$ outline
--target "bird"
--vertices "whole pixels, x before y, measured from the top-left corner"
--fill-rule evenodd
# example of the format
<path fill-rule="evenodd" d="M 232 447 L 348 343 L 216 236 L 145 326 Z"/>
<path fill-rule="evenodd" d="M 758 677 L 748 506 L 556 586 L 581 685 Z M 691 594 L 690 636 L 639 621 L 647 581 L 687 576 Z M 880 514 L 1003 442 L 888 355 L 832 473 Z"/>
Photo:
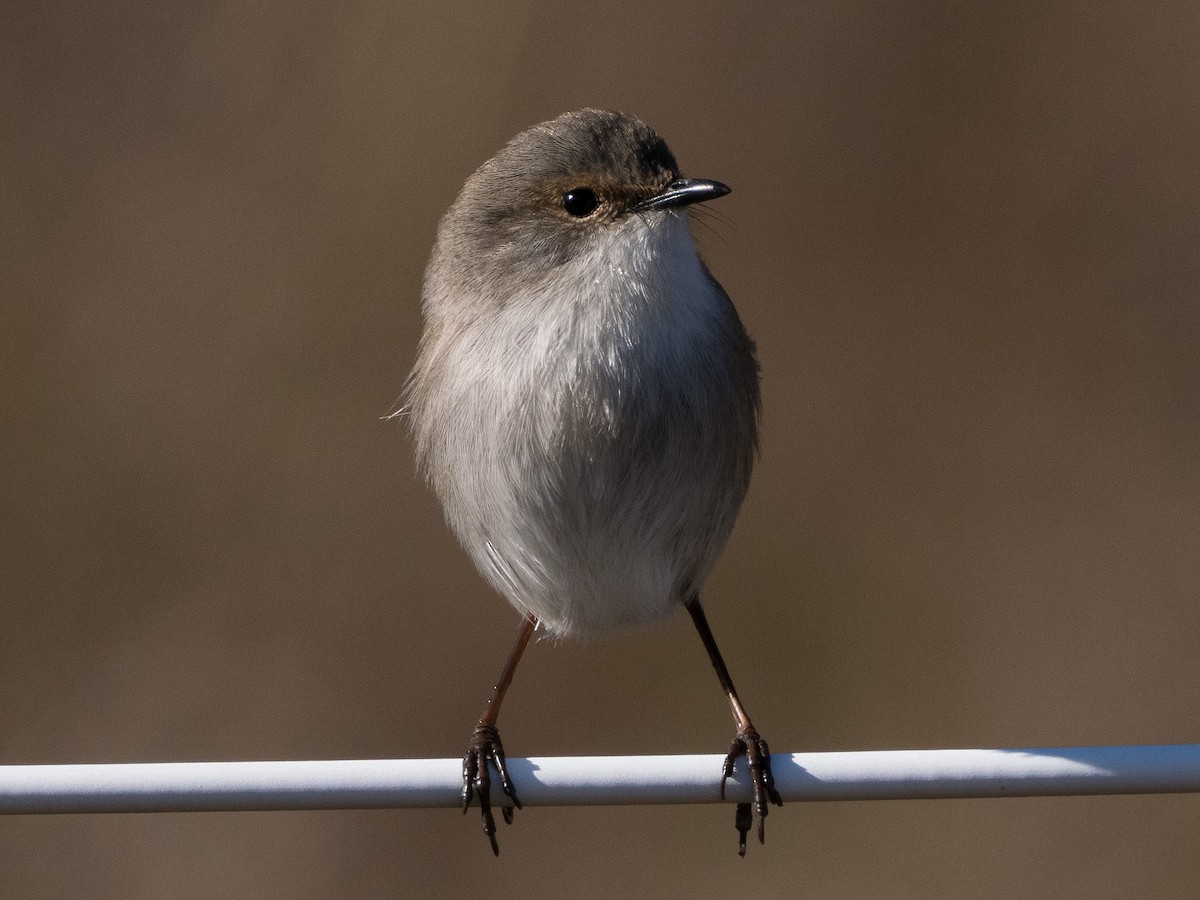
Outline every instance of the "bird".
<path fill-rule="evenodd" d="M 690 615 L 730 704 L 736 729 L 720 774 L 721 797 L 738 758 L 747 758 L 754 801 L 737 805 L 735 820 L 741 856 L 754 822 L 761 843 L 769 804 L 783 805 L 772 776 L 770 751 L 739 698 L 701 606 L 701 590 L 729 536 L 749 484 L 758 445 L 760 399 L 757 351 L 727 294 L 700 258 L 688 226 L 688 208 L 731 192 L 719 181 L 684 177 L 664 139 L 634 115 L 587 107 L 525 129 L 473 173 L 441 220 L 422 286 L 423 333 L 403 397 L 419 468 L 441 502 L 449 526 L 485 580 L 521 614 L 516 641 L 472 735 L 463 761 L 463 811 L 478 797 L 484 833 L 498 856 L 490 764 L 498 771 L 505 822 L 520 805 L 497 727 L 499 709 L 525 648 L 536 630 L 555 638 L 588 639 L 664 621 L 683 607 Z"/>

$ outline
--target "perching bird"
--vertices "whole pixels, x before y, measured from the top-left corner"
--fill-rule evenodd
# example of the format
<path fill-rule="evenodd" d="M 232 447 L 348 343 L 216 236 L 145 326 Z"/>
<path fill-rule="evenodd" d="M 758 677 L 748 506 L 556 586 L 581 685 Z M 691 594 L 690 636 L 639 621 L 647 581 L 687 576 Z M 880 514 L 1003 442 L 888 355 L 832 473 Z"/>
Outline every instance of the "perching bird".
<path fill-rule="evenodd" d="M 731 704 L 737 728 L 721 777 L 722 792 L 738 756 L 748 757 L 760 842 L 769 801 L 782 805 L 772 780 L 769 751 L 739 700 L 700 606 L 700 591 L 728 537 L 748 486 L 757 440 L 759 405 L 758 368 L 752 343 L 727 295 L 700 259 L 688 230 L 687 206 L 729 193 L 721 182 L 684 178 L 664 140 L 629 114 L 584 109 L 527 129 L 471 176 L 441 222 L 423 285 L 424 335 L 405 393 L 421 468 L 442 502 L 448 523 L 486 580 L 524 615 L 516 644 L 470 741 L 464 761 L 463 811 L 478 794 L 485 832 L 497 854 L 488 762 L 495 763 L 507 801 L 519 807 L 496 726 L 499 708 L 520 657 L 535 628 L 560 637 L 591 637 L 664 620 L 681 605 L 689 611 Z M 750 804 L 742 803 L 735 816 L 741 854 L 752 821 Z"/>

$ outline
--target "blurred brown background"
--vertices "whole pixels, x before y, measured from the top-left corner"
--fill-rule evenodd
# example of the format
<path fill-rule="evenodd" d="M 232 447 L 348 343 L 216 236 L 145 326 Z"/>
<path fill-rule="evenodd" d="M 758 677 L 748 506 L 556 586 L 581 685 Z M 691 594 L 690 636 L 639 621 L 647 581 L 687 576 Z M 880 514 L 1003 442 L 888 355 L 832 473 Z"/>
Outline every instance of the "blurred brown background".
<path fill-rule="evenodd" d="M 416 352 L 421 274 L 439 218 L 468 174 L 518 130 L 568 109 L 593 104 L 636 112 L 666 136 L 687 171 L 735 186 L 697 231 L 707 258 L 760 343 L 766 411 L 763 457 L 737 531 L 706 593 L 712 623 L 755 720 L 777 751 L 1200 741 L 1200 168 L 1200 16 L 1195 3 L 781 3 L 769 10 L 728 5 L 355 3 L 7 4 L 0 14 L 0 241 L 3 493 L 0 509 L 0 763 L 459 755 L 509 645 L 517 617 L 476 575 L 415 475 L 404 426 L 385 420 Z M 0 896 L 13 897 L 755 896 L 760 897 L 1195 896 L 1200 889 L 1200 797 L 788 805 L 770 816 L 767 845 L 738 860 L 729 808 L 528 809 L 501 833 L 502 858 L 492 859 L 475 818 L 444 811 L 3 818 L 0 822 Z M 732 731 L 725 703 L 690 624 L 682 617 L 660 630 L 590 645 L 538 643 L 525 658 L 501 722 L 512 755 L 722 752 Z"/>

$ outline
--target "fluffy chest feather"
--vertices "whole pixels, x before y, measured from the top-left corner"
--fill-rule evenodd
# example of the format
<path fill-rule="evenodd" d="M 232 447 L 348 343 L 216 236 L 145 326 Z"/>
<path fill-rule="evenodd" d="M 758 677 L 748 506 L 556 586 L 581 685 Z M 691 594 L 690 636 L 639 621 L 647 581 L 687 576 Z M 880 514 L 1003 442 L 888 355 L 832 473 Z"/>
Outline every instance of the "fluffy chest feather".
<path fill-rule="evenodd" d="M 450 524 L 482 572 L 503 595 L 559 633 L 594 634 L 619 626 L 660 619 L 700 586 L 727 537 L 747 484 L 755 440 L 756 389 L 752 349 L 726 297 L 700 264 L 682 221 L 671 219 L 665 227 L 613 234 L 612 243 L 569 265 L 556 277 L 477 320 L 449 352 L 437 389 L 420 395 L 418 433 L 424 465 L 444 503 Z"/>

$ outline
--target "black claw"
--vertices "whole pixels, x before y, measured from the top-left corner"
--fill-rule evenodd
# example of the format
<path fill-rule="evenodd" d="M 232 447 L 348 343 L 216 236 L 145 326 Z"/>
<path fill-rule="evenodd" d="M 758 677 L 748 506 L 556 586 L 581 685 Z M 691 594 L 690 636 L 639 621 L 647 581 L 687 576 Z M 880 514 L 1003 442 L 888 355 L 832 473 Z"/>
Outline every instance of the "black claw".
<path fill-rule="evenodd" d="M 473 786 L 478 762 L 472 745 L 464 757 L 462 777 L 463 777 L 462 799 L 463 813 L 466 814 L 473 795 Z"/>
<path fill-rule="evenodd" d="M 753 791 L 753 803 L 739 803 L 735 816 L 735 825 L 739 833 L 739 855 L 745 855 L 746 836 L 753 822 L 757 823 L 756 833 L 760 843 L 765 843 L 765 819 L 769 810 L 769 802 L 782 807 L 782 800 L 775 787 L 770 765 L 770 753 L 767 743 L 752 729 L 740 730 L 733 740 L 723 765 L 720 794 L 723 800 L 725 795 L 725 781 L 732 776 L 736 759 L 744 755 L 747 759 Z"/>
<path fill-rule="evenodd" d="M 722 776 L 720 784 L 720 799 L 725 800 L 725 789 L 726 781 L 733 775 L 735 760 L 746 752 L 746 746 L 740 735 L 735 737 L 731 743 L 723 764 Z"/>
<path fill-rule="evenodd" d="M 464 758 L 463 767 L 463 808 L 465 813 L 474 795 L 478 795 L 480 805 L 483 830 L 489 841 L 494 855 L 499 855 L 495 821 L 491 806 L 489 761 L 495 765 L 501 777 L 501 790 L 513 805 L 503 804 L 501 810 L 505 823 L 511 825 L 513 818 L 513 806 L 521 807 L 507 770 L 503 747 L 496 728 L 481 724 L 476 727 Z"/>
<path fill-rule="evenodd" d="M 735 826 L 739 834 L 739 856 L 744 857 L 746 850 L 746 838 L 752 823 L 751 803 L 738 803 L 735 815 Z"/>

